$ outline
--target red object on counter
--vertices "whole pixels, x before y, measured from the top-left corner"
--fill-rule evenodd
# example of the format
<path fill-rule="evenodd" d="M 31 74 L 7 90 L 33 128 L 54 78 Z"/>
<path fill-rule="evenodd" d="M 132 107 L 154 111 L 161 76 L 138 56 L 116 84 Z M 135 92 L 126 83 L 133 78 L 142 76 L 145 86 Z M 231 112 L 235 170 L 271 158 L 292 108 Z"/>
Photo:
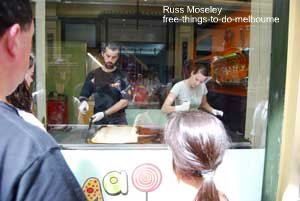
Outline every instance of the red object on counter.
<path fill-rule="evenodd" d="M 57 95 L 59 96 L 51 97 L 47 100 L 47 120 L 48 124 L 68 124 L 68 108 L 67 97 L 63 95 Z"/>

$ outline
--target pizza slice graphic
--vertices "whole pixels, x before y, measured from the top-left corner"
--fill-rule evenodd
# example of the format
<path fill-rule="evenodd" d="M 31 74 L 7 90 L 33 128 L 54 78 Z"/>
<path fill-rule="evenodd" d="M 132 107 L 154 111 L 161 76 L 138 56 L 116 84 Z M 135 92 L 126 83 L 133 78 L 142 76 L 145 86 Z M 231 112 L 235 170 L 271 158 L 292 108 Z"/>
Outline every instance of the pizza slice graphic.
<path fill-rule="evenodd" d="M 89 177 L 85 182 L 83 186 L 83 191 L 86 197 L 87 201 L 103 201 L 103 197 L 102 194 L 100 181 L 97 178 L 93 177 Z"/>

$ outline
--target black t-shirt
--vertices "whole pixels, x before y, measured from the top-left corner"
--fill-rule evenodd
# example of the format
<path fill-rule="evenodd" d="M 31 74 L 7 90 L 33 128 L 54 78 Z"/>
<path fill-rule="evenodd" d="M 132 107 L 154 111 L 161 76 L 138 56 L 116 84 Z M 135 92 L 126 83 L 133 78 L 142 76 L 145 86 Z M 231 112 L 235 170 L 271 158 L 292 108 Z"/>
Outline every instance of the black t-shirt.
<path fill-rule="evenodd" d="M 104 72 L 101 68 L 97 68 L 88 74 L 80 94 L 80 98 L 81 97 L 89 98 L 93 93 L 94 95 L 95 103 L 95 107 L 94 112 L 101 112 L 106 110 L 122 99 L 130 100 L 132 97 L 132 91 L 126 75 L 118 69 L 110 73 Z M 122 109 L 111 116 L 116 115 L 124 113 L 125 108 Z"/>
<path fill-rule="evenodd" d="M 0 200 L 11 201 L 54 201 L 77 201 L 86 200 L 81 188 L 73 174 L 70 170 L 63 157 L 57 144 L 51 136 L 39 128 L 32 125 L 24 121 L 18 114 L 16 109 L 0 101 Z"/>

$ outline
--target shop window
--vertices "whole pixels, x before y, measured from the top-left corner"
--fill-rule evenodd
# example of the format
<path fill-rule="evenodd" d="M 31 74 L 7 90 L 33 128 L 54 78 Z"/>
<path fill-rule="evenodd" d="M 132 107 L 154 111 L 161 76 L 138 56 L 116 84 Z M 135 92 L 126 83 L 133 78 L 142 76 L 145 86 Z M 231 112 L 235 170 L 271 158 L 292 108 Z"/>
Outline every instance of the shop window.
<path fill-rule="evenodd" d="M 127 80 L 132 89 L 132 96 L 125 110 L 128 126 L 140 126 L 139 131 L 147 133 L 157 133 L 142 143 L 163 143 L 162 137 L 157 134 L 161 134 L 166 121 L 166 114 L 160 110 L 168 94 L 175 83 L 189 77 L 191 68 L 198 65 L 204 65 L 207 70 L 207 81 L 206 86 L 208 90 L 207 99 L 211 106 L 224 112 L 223 116 L 217 117 L 223 122 L 232 141 L 233 147 L 253 148 L 264 147 L 270 66 L 271 28 L 271 23 L 251 23 L 247 20 L 240 22 L 223 22 L 222 19 L 245 17 L 263 17 L 267 13 L 260 13 L 255 10 L 254 1 L 220 1 L 211 5 L 193 1 L 178 1 L 174 4 L 156 1 L 101 1 L 93 2 L 69 1 L 67 2 L 48 2 L 46 28 L 52 32 L 47 35 L 48 41 L 48 49 L 46 81 L 47 107 L 47 123 L 49 131 L 61 143 L 73 144 L 87 142 L 85 138 L 88 134 L 89 121 L 97 104 L 93 95 L 87 100 L 89 107 L 87 114 L 81 114 L 78 109 L 80 102 L 80 94 L 86 78 L 89 73 L 105 64 L 102 54 L 104 45 L 112 42 L 118 45 L 119 58 L 117 68 L 127 75 Z M 163 6 L 188 8 L 186 6 L 205 7 L 211 6 L 220 10 L 219 14 L 211 14 L 212 17 L 218 18 L 220 22 L 206 21 L 198 22 L 208 16 L 200 13 L 194 14 L 187 20 L 178 22 L 164 21 L 164 16 L 183 19 L 187 13 L 164 13 Z M 78 140 L 68 137 L 70 133 L 78 135 Z"/>

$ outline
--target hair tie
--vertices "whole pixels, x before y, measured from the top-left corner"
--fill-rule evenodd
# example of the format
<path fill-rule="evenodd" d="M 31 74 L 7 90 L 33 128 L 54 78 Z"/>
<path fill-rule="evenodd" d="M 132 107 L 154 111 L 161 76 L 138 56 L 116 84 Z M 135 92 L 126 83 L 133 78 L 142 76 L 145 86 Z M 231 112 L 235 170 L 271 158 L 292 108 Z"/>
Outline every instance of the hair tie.
<path fill-rule="evenodd" d="M 205 171 L 201 171 L 201 174 L 204 179 L 205 180 L 210 181 L 211 179 L 212 181 L 215 173 L 215 171 L 213 170 L 207 170 Z"/>

